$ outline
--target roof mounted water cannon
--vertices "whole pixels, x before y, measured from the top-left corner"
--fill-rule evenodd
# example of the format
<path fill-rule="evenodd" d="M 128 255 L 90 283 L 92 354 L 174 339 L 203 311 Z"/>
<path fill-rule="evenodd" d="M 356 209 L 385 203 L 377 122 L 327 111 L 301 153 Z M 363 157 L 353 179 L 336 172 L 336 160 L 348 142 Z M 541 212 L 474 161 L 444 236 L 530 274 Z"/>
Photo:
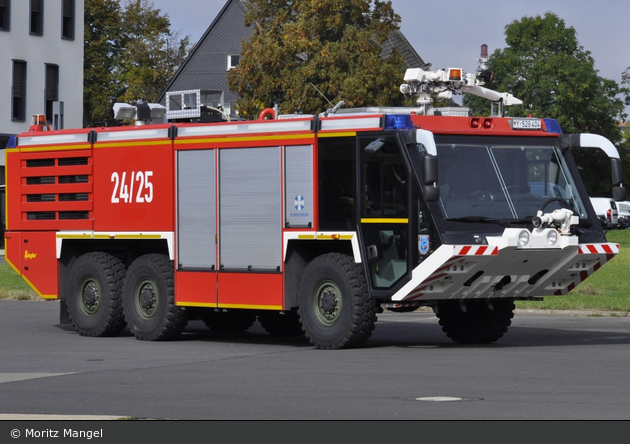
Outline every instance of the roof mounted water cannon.
<path fill-rule="evenodd" d="M 499 104 L 499 115 L 502 115 L 502 106 L 519 105 L 523 102 L 508 93 L 494 91 L 480 86 L 492 80 L 492 71 L 482 70 L 476 74 L 466 73 L 460 68 L 451 68 L 432 71 L 426 71 L 421 68 L 413 68 L 407 70 L 404 77 L 405 84 L 401 85 L 400 90 L 405 96 L 413 98 L 415 97 L 418 105 L 424 107 L 424 115 L 434 115 L 433 100 L 442 101 L 451 99 L 454 94 L 468 93 L 482 97 Z"/>
<path fill-rule="evenodd" d="M 556 228 L 559 234 L 564 235 L 571 235 L 571 225 L 579 225 L 579 217 L 574 215 L 573 211 L 565 208 L 555 209 L 552 213 L 543 213 L 543 211 L 538 211 L 537 216 L 533 218 L 532 222 L 535 228 Z"/>

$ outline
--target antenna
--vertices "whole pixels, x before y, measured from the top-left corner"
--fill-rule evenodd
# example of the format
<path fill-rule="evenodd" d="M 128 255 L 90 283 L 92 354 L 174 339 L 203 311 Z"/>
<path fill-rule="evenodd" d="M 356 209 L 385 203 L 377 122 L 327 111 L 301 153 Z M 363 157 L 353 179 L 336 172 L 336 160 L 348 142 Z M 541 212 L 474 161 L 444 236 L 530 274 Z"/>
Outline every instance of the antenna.
<path fill-rule="evenodd" d="M 325 99 L 330 105 L 333 105 L 327 97 L 311 82 L 309 80 L 309 84 Z"/>

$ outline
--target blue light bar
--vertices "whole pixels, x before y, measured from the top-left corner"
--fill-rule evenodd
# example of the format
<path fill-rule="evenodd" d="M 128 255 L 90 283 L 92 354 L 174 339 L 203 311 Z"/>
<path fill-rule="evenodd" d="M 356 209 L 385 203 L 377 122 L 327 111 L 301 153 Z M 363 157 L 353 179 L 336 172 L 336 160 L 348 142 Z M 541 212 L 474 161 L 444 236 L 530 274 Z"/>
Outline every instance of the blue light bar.
<path fill-rule="evenodd" d="M 15 135 L 11 135 L 8 140 L 6 147 L 6 148 L 10 149 L 18 147 L 17 146 L 17 139 Z"/>
<path fill-rule="evenodd" d="M 544 119 L 545 124 L 549 133 L 560 134 L 562 134 L 562 130 L 559 125 L 557 121 L 554 119 Z"/>
<path fill-rule="evenodd" d="M 388 130 L 412 129 L 416 129 L 409 115 L 387 115 L 385 123 L 385 129 Z"/>

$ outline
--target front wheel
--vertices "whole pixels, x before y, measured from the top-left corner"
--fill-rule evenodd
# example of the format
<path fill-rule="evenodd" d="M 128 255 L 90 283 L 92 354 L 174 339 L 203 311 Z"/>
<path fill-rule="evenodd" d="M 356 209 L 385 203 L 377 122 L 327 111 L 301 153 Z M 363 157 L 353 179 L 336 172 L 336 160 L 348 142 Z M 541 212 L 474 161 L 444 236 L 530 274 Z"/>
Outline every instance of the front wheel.
<path fill-rule="evenodd" d="M 515 307 L 514 301 L 510 299 L 495 299 L 490 301 L 484 300 L 475 300 L 465 301 L 463 308 L 459 301 L 445 301 L 438 304 L 436 314 L 443 331 L 455 342 L 472 344 L 491 343 L 501 338 L 511 324 Z"/>
<path fill-rule="evenodd" d="M 67 307 L 69 316 L 75 329 L 80 335 L 96 337 L 118 335 L 126 326 L 121 298 L 121 291 L 125 275 L 125 267 L 120 260 L 105 252 L 90 252 L 80 256 L 70 270 L 67 289 Z"/>
<path fill-rule="evenodd" d="M 375 300 L 369 297 L 362 267 L 349 256 L 336 253 L 328 253 L 315 258 L 305 269 L 301 283 L 298 297 L 299 303 L 299 318 L 306 336 L 313 345 L 320 349 L 333 349 L 357 347 L 363 345 L 371 335 L 377 319 L 377 305 Z"/>
<path fill-rule="evenodd" d="M 184 311 L 175 305 L 174 296 L 174 270 L 173 263 L 165 256 L 158 254 L 147 254 L 136 259 L 129 268 L 123 289 L 123 304 L 126 318 L 131 331 L 137 339 L 153 341 L 174 339 L 180 335 L 187 323 Z"/>

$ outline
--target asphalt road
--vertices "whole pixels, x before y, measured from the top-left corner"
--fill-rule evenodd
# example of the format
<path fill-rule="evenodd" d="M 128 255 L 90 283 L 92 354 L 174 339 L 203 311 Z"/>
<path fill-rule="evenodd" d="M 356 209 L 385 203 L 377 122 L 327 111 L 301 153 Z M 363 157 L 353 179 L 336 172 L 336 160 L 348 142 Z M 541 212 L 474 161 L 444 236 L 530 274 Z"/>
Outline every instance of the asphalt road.
<path fill-rule="evenodd" d="M 303 338 L 276 338 L 265 333 L 257 324 L 244 334 L 222 335 L 209 332 L 201 322 L 191 322 L 184 336 L 176 342 L 141 342 L 126 333 L 117 338 L 86 338 L 58 324 L 58 302 L 0 300 L 0 415 L 0 419 L 31 417 L 11 415 L 97 415 L 108 418 L 127 417 L 156 419 L 271 420 L 581 420 L 630 420 L 630 318 L 517 314 L 509 331 L 498 343 L 480 346 L 455 345 L 442 332 L 433 313 L 381 314 L 372 338 L 363 349 L 324 351 L 315 349 Z"/>

